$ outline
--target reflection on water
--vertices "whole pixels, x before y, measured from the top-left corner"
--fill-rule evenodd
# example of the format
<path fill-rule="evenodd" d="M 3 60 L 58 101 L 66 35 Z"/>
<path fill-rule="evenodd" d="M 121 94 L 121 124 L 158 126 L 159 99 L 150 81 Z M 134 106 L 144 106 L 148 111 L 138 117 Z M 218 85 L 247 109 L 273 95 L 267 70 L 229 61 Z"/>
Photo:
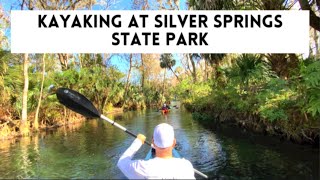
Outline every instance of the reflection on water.
<path fill-rule="evenodd" d="M 253 142 L 245 137 L 231 136 L 211 131 L 193 121 L 191 115 L 182 110 L 172 109 L 168 115 L 164 116 L 159 112 L 150 110 L 135 112 L 128 112 L 118 115 L 110 115 L 109 117 L 133 132 L 145 134 L 149 142 L 151 140 L 153 129 L 159 123 L 166 122 L 173 125 L 177 140 L 177 148 L 181 155 L 190 160 L 195 168 L 207 174 L 212 178 L 231 179 L 319 179 L 319 150 L 290 144 L 275 143 L 267 146 L 262 138 L 257 142 Z M 14 140 L 0 141 L 0 178 L 9 178 L 14 179 L 19 178 L 71 178 L 98 179 L 115 178 L 120 179 L 125 178 L 117 168 L 116 163 L 120 156 L 134 139 L 120 130 L 101 120 L 91 120 L 84 123 L 71 125 L 67 127 L 63 127 L 53 131 L 43 132 L 31 137 L 26 137 Z M 134 158 L 144 158 L 149 148 L 144 145 Z"/>

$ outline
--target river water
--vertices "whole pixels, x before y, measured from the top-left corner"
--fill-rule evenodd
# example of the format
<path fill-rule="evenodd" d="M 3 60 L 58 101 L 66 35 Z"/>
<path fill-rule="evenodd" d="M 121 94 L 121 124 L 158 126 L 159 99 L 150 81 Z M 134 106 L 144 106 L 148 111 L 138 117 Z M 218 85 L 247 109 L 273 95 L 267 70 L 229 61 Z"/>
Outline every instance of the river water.
<path fill-rule="evenodd" d="M 174 126 L 177 140 L 177 149 L 183 157 L 190 160 L 195 168 L 213 178 L 226 179 L 319 179 L 319 149 L 293 144 L 266 137 L 254 137 L 246 135 L 235 130 L 224 132 L 214 131 L 200 125 L 197 121 L 193 120 L 191 114 L 179 109 L 173 109 L 166 117 L 153 110 L 129 112 L 109 117 L 133 132 L 145 134 L 148 141 L 152 137 L 153 129 L 157 124 L 165 122 Z M 111 178 L 121 179 L 125 178 L 116 165 L 120 156 L 134 139 L 110 124 L 101 120 L 91 120 L 82 123 L 38 134 L 31 137 L 20 138 L 13 140 L 0 141 L 0 179 L 7 178 L 14 179 L 19 178 L 38 178 L 42 179 L 53 178 L 98 179 L 106 179 Z M 144 146 L 136 154 L 135 159 L 144 158 L 149 148 Z"/>

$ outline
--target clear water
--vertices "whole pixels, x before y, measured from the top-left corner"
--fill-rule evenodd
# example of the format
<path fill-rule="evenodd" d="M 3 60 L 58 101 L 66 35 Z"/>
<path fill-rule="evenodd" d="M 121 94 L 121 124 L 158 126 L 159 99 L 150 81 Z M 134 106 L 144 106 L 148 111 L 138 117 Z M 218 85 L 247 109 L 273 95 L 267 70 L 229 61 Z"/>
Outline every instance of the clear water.
<path fill-rule="evenodd" d="M 148 141 L 152 136 L 153 129 L 158 123 L 166 122 L 174 126 L 177 140 L 177 149 L 181 155 L 192 162 L 195 168 L 208 175 L 212 178 L 223 179 L 319 179 L 319 149 L 287 143 L 282 143 L 278 140 L 265 137 L 254 137 L 242 134 L 235 130 L 224 132 L 213 131 L 193 120 L 191 114 L 179 109 L 174 109 L 165 117 L 159 112 L 153 111 L 127 112 L 123 114 L 110 116 L 109 117 L 133 132 L 146 134 Z M 31 137 L 20 138 L 8 141 L 0 141 L 0 179 L 8 178 L 12 179 L 31 178 L 50 179 L 54 178 L 91 179 L 121 179 L 125 178 L 116 165 L 119 157 L 132 142 L 133 138 L 110 124 L 101 120 L 91 120 L 84 123 L 38 134 Z M 134 158 L 144 158 L 150 147 L 143 146 Z"/>

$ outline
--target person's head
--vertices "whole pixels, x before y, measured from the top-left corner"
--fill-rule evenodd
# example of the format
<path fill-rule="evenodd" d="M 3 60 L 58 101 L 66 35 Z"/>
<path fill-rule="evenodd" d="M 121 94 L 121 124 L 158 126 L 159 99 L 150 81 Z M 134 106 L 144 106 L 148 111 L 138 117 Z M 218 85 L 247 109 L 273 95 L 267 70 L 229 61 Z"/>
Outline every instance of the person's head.
<path fill-rule="evenodd" d="M 174 135 L 174 130 L 172 126 L 166 123 L 162 123 L 162 124 L 157 125 L 154 130 L 153 137 L 153 143 L 156 149 L 164 150 L 167 149 L 172 149 L 175 145 L 176 141 Z"/>
<path fill-rule="evenodd" d="M 166 107 L 166 106 L 165 102 L 163 106 Z"/>

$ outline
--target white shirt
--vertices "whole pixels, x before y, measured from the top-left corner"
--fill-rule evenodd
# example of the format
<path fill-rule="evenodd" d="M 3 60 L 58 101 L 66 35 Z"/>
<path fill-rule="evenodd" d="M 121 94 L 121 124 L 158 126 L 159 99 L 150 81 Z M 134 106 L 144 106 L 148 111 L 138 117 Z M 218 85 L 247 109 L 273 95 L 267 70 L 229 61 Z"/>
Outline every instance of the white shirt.
<path fill-rule="evenodd" d="M 133 156 L 139 149 L 143 143 L 139 139 L 135 139 L 132 144 L 124 153 L 120 158 L 117 165 L 126 177 L 130 179 L 195 179 L 193 167 L 191 163 L 187 160 L 183 158 L 171 158 L 167 159 L 156 157 L 147 161 L 143 160 L 132 160 Z"/>

